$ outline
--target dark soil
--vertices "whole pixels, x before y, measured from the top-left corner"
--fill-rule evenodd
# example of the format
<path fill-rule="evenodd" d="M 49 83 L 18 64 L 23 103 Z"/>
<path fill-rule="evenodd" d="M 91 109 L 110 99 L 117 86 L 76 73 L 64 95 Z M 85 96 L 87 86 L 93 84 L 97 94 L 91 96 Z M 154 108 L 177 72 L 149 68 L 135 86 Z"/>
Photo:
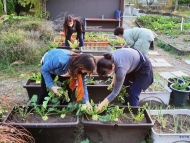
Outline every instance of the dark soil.
<path fill-rule="evenodd" d="M 151 115 L 152 120 L 153 118 L 154 125 L 153 130 L 154 128 L 155 132 L 160 133 L 175 133 L 175 128 L 173 127 L 176 127 L 176 133 L 190 133 L 190 116 L 188 115 L 179 114 L 181 115 L 174 115 L 176 116 L 169 114 L 164 114 L 163 117 L 166 121 L 167 120 L 166 126 L 163 128 L 160 121 L 158 120 L 158 116 L 156 115 Z M 174 123 L 174 118 L 175 120 L 178 124 L 178 126 L 175 126 Z"/>
<path fill-rule="evenodd" d="M 63 123 L 72 122 L 76 122 L 77 120 L 76 115 L 74 114 L 68 114 L 63 118 L 60 117 L 60 115 L 52 115 L 48 116 L 48 118 L 45 122 L 40 115 L 33 113 L 25 120 L 21 120 L 23 119 L 18 115 L 15 114 L 13 115 L 11 120 L 9 120 L 10 122 L 23 123 Z"/>

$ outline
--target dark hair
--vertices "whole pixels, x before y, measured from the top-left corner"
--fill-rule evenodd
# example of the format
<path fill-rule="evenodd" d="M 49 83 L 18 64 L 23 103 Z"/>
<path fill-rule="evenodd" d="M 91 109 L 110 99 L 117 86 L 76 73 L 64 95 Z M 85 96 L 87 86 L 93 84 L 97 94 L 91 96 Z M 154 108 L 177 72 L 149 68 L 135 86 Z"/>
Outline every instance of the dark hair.
<path fill-rule="evenodd" d="M 76 76 L 82 71 L 80 70 L 85 70 L 93 72 L 95 70 L 96 66 L 96 62 L 94 57 L 88 54 L 80 54 L 79 56 L 75 56 L 71 58 L 71 62 L 69 70 L 69 74 L 74 78 L 78 77 Z"/>
<path fill-rule="evenodd" d="M 68 29 L 68 23 L 72 21 L 75 22 L 73 21 L 78 20 L 78 18 L 71 15 L 68 15 L 67 17 L 66 15 L 63 26 L 63 30 L 65 34 L 66 35 L 67 35 Z"/>
<path fill-rule="evenodd" d="M 114 31 L 114 35 L 118 36 L 119 34 L 123 35 L 124 29 L 123 27 L 117 27 Z"/>
<path fill-rule="evenodd" d="M 97 72 L 99 76 L 105 76 L 107 71 L 112 70 L 112 65 L 114 62 L 113 56 L 109 53 L 106 53 L 102 56 L 105 56 L 99 60 L 98 59 L 97 66 Z"/>

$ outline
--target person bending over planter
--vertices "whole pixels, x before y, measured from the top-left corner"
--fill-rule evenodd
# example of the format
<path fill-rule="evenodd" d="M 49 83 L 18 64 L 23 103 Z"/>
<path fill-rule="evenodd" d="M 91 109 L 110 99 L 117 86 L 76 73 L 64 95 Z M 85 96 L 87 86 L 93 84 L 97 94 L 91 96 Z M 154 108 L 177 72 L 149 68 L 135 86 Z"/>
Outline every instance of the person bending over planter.
<path fill-rule="evenodd" d="M 129 97 L 125 98 L 125 105 L 129 102 L 131 106 L 138 106 L 139 100 L 139 96 L 142 90 L 146 90 L 153 82 L 153 73 L 151 64 L 148 58 L 143 54 L 137 50 L 130 48 L 122 48 L 109 53 L 105 53 L 102 58 L 100 58 L 97 62 L 97 72 L 99 76 L 105 76 L 110 74 L 114 72 L 113 84 L 114 84 L 112 92 L 98 105 L 98 110 L 101 110 L 103 106 L 112 101 L 119 93 L 123 84 L 126 88 L 127 92 L 129 95 Z"/>
<path fill-rule="evenodd" d="M 60 49 L 53 49 L 49 51 L 43 56 L 43 57 L 41 61 L 42 65 L 41 70 L 42 75 L 41 88 L 41 92 L 39 98 L 39 104 L 43 103 L 45 97 L 48 96 L 48 92 L 46 88 L 46 86 L 52 90 L 57 96 L 58 94 L 58 89 L 60 89 L 60 87 L 55 86 L 53 82 L 53 80 L 56 76 L 57 74 L 58 76 L 65 75 L 70 75 L 70 83 L 69 87 L 73 90 L 74 90 L 76 83 L 76 79 L 78 80 L 77 101 L 82 101 L 87 104 L 87 106 L 91 108 L 89 101 L 88 93 L 85 78 L 86 80 L 86 74 L 90 74 L 95 70 L 96 66 L 96 62 L 92 55 L 84 54 L 80 54 L 74 53 L 68 50 Z"/>
<path fill-rule="evenodd" d="M 122 47 L 125 48 L 129 46 L 133 48 L 138 50 L 143 53 L 146 54 L 148 53 L 149 48 L 152 49 L 154 49 L 154 47 L 153 43 L 154 39 L 157 35 L 156 33 L 148 29 L 144 28 L 135 28 L 124 30 L 124 28 L 122 27 L 117 27 L 114 31 L 114 35 L 124 38 L 126 42 L 124 46 Z"/>
<path fill-rule="evenodd" d="M 80 18 L 74 17 L 70 15 L 69 14 L 66 18 L 65 16 L 65 20 L 63 26 L 64 32 L 66 37 L 65 38 L 65 46 L 69 46 L 68 40 L 72 41 L 71 40 L 71 36 L 75 31 L 77 34 L 77 35 L 76 39 L 79 40 L 79 47 L 83 47 L 84 45 L 84 37 L 85 33 L 84 24 L 82 20 Z"/>

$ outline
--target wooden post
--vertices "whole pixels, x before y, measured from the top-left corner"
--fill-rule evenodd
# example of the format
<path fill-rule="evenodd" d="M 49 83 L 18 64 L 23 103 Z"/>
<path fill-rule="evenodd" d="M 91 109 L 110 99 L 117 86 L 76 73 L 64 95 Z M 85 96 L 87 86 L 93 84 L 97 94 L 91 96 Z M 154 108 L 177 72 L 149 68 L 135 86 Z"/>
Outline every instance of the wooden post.
<path fill-rule="evenodd" d="M 184 18 L 182 16 L 181 27 L 181 32 L 183 30 Z"/>

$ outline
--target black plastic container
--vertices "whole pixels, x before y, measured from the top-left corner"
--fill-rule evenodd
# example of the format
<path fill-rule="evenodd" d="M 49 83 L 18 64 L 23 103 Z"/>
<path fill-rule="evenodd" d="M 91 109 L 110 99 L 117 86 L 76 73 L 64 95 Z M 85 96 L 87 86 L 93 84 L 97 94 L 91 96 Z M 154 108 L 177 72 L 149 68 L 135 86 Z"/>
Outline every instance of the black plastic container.
<path fill-rule="evenodd" d="M 41 123 L 16 123 L 10 122 L 10 121 L 15 113 L 15 107 L 12 108 L 12 109 L 4 120 L 3 122 L 5 123 L 16 127 L 17 126 L 22 126 L 28 130 L 31 133 L 35 140 L 35 143 L 74 143 L 75 139 L 74 132 L 75 134 L 75 130 L 79 122 L 79 118 L 80 117 L 76 116 L 76 121 L 74 122 L 70 122 L 52 123 L 45 123 L 47 122 Z M 62 108 L 67 106 L 59 106 L 56 108 Z M 52 106 L 47 106 L 50 107 Z"/>
<path fill-rule="evenodd" d="M 177 80 L 177 83 L 180 83 L 181 84 L 181 83 L 184 83 L 184 81 L 182 79 L 179 79 L 179 78 L 169 78 L 167 80 L 168 81 L 168 87 L 171 89 L 171 87 L 170 86 L 171 84 L 175 83 L 175 80 Z M 174 101 L 173 100 L 174 100 L 173 89 L 172 92 L 170 93 L 170 104 L 173 104 Z M 173 79 L 175 79 L 174 81 Z M 178 79 L 178 80 L 177 79 Z"/>
<path fill-rule="evenodd" d="M 139 143 L 143 141 L 145 139 L 151 128 L 154 124 L 150 117 L 150 116 L 147 111 L 147 110 L 144 111 L 146 122 L 147 123 L 129 124 L 119 124 L 105 123 L 94 121 L 88 121 L 84 115 L 81 121 L 81 122 L 84 126 L 85 136 L 91 141 L 89 142 L 97 143 L 101 142 L 106 143 Z M 136 114 L 139 107 L 131 107 L 134 114 Z M 122 106 L 125 107 L 125 113 L 129 113 L 128 109 L 126 106 Z"/>
<path fill-rule="evenodd" d="M 34 94 L 38 96 L 39 97 L 41 90 L 41 84 L 35 84 L 35 81 L 33 80 L 28 79 L 27 82 L 22 86 L 25 88 L 26 88 L 28 95 L 29 99 L 31 99 Z M 64 81 L 70 78 L 71 77 L 65 77 L 59 76 L 59 80 L 58 78 L 59 81 Z M 69 92 L 68 91 L 69 97 L 71 97 L 71 91 L 68 86 L 67 89 Z"/>
<path fill-rule="evenodd" d="M 175 89 L 174 87 L 173 89 L 173 84 L 171 84 L 170 87 L 172 89 L 173 95 L 173 105 L 176 106 L 180 106 L 184 105 L 189 98 L 190 88 L 190 87 L 187 87 L 185 91 Z"/>

